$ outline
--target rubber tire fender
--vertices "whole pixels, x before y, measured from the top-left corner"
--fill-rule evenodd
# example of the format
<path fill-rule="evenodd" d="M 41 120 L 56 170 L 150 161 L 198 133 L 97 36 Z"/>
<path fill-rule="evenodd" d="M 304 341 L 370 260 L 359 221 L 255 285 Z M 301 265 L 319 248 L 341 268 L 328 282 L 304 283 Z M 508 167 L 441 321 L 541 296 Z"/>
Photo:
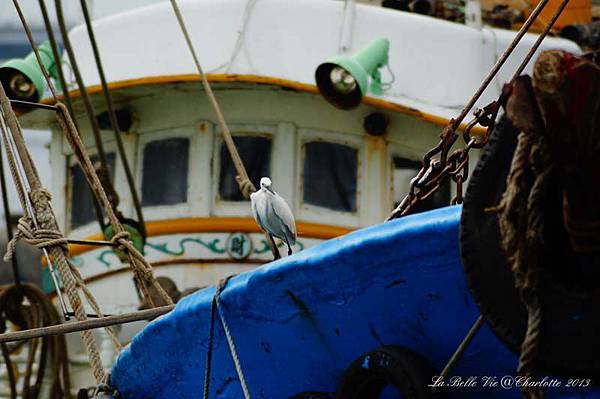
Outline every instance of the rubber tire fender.
<path fill-rule="evenodd" d="M 422 399 L 441 398 L 440 393 L 433 394 L 429 386 L 432 382 L 435 372 L 433 368 L 423 356 L 408 348 L 397 346 L 382 346 L 354 360 L 346 370 L 342 377 L 340 385 L 336 395 L 336 399 L 378 399 L 386 386 L 393 385 L 401 394 L 403 399 Z"/>

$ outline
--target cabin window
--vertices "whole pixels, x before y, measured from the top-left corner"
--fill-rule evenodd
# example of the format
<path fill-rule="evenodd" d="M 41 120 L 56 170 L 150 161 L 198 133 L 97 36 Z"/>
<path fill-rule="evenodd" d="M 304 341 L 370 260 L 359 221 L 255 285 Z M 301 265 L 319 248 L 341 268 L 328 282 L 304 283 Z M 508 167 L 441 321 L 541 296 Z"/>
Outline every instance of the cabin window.
<path fill-rule="evenodd" d="M 393 188 L 394 208 L 398 206 L 404 197 L 408 194 L 411 180 L 415 177 L 421 168 L 422 164 L 421 162 L 398 157 L 393 157 Z M 438 188 L 436 192 L 415 207 L 411 213 L 417 213 L 449 205 L 450 200 L 450 185 L 448 180 Z"/>
<path fill-rule="evenodd" d="M 189 149 L 190 144 L 188 138 L 170 138 L 168 139 L 158 140 L 149 142 L 144 148 L 143 154 L 142 197 L 142 205 L 147 206 L 172 205 L 187 202 L 188 184 L 188 171 Z"/>
<path fill-rule="evenodd" d="M 303 172 L 303 203 L 318 206 L 338 211 L 353 212 L 357 211 L 357 185 L 358 163 L 358 150 L 345 145 L 323 142 L 310 142 L 305 144 Z"/>
<path fill-rule="evenodd" d="M 270 165 L 271 149 L 272 143 L 270 138 L 258 136 L 235 136 L 233 139 L 251 181 L 258 189 L 261 177 L 270 175 Z M 240 191 L 239 186 L 235 178 L 237 173 L 229 153 L 224 143 L 221 143 L 220 152 L 219 195 L 220 199 L 226 201 L 243 201 L 244 197 Z"/>
<path fill-rule="evenodd" d="M 93 197 L 83 173 L 78 163 L 70 167 L 71 182 L 70 217 L 71 228 L 76 228 L 91 222 L 97 220 L 97 217 L 93 201 Z M 107 153 L 106 155 L 111 181 L 114 179 L 115 159 L 115 153 Z M 90 157 L 93 164 L 98 163 L 98 156 L 96 155 Z"/>

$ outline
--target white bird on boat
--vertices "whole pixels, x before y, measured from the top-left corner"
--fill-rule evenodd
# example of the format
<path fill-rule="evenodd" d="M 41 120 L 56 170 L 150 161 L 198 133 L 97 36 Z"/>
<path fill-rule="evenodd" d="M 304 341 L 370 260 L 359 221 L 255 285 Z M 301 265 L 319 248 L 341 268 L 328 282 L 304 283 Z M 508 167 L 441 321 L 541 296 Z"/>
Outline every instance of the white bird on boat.
<path fill-rule="evenodd" d="M 267 177 L 263 177 L 260 181 L 260 189 L 250 196 L 253 215 L 256 221 L 263 231 L 267 232 L 272 244 L 276 247 L 273 237 L 276 237 L 285 242 L 288 248 L 288 255 L 292 254 L 292 246 L 296 241 L 296 229 L 294 217 L 286 201 L 271 188 L 272 184 L 271 179 Z M 277 259 L 278 251 L 276 250 L 276 257 Z"/>

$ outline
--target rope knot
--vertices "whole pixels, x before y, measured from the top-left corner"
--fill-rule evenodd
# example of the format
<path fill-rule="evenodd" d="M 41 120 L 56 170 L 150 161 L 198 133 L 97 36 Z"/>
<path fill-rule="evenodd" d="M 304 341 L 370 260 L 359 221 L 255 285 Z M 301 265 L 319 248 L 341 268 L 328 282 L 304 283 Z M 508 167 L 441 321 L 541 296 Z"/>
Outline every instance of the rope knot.
<path fill-rule="evenodd" d="M 143 278 L 146 282 L 152 284 L 150 285 L 155 286 L 155 284 L 156 280 L 154 276 L 152 268 L 148 268 L 144 267 L 145 268 L 140 268 L 140 273 Z"/>
<path fill-rule="evenodd" d="M 129 247 L 130 242 L 129 240 L 130 236 L 129 232 L 125 231 L 123 231 L 116 234 L 111 238 L 110 242 L 119 250 L 124 251 L 125 249 Z"/>
<path fill-rule="evenodd" d="M 17 226 L 17 231 L 13 237 L 9 242 L 7 246 L 7 250 L 3 258 L 6 261 L 10 261 L 14 255 L 16 249 L 16 245 L 19 240 L 22 240 L 31 245 L 35 246 L 40 249 L 46 248 L 58 245 L 62 247 L 63 249 L 68 250 L 68 242 L 67 240 L 60 231 L 51 229 L 36 229 L 33 222 L 32 217 L 24 216 L 19 219 Z"/>
<path fill-rule="evenodd" d="M 39 202 L 45 200 L 45 201 L 49 201 L 53 198 L 51 194 L 47 189 L 43 188 L 39 188 L 31 191 L 30 196 L 32 200 L 32 202 Z"/>
<path fill-rule="evenodd" d="M 256 189 L 252 182 L 248 179 L 238 175 L 237 177 L 236 175 L 236 180 L 242 193 L 244 197 L 244 198 L 248 199 L 252 193 L 256 192 Z"/>
<path fill-rule="evenodd" d="M 68 110 L 65 104 L 59 101 L 60 102 L 55 103 L 55 106 L 59 112 L 59 115 L 64 118 L 67 114 L 68 116 Z"/>
<path fill-rule="evenodd" d="M 54 226 L 54 216 L 50 206 L 51 196 L 50 192 L 42 187 L 38 189 L 32 190 L 29 194 L 31 201 L 33 207 L 35 211 L 35 216 L 40 226 Z"/>
<path fill-rule="evenodd" d="M 19 219 L 17 226 L 17 231 L 7 245 L 7 249 L 3 259 L 6 262 L 10 261 L 14 255 L 16 251 L 16 243 L 21 239 L 32 239 L 33 235 L 32 231 L 33 225 L 31 218 L 24 216 Z"/>
<path fill-rule="evenodd" d="M 152 269 L 143 256 L 133 244 L 130 239 L 130 233 L 127 231 L 123 231 L 114 235 L 110 240 L 115 246 L 115 249 L 124 253 L 130 256 L 129 260 L 132 261 L 132 265 L 141 275 L 147 282 L 155 283 Z"/>

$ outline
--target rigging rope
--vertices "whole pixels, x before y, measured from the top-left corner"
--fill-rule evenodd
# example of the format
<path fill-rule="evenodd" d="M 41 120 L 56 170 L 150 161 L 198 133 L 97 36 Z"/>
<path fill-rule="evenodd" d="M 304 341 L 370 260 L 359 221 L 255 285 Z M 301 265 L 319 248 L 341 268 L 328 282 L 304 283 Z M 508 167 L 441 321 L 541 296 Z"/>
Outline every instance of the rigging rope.
<path fill-rule="evenodd" d="M 41 10 L 48 37 L 50 42 L 59 78 L 68 107 L 72 115 L 74 115 L 73 111 L 71 98 L 68 89 L 67 83 L 64 77 L 61 59 L 58 49 L 44 0 L 39 0 Z M 17 0 L 13 0 L 13 3 L 28 39 L 32 45 L 34 42 L 34 38 L 23 13 Z M 40 68 L 48 85 L 54 100 L 56 103 L 58 100 L 57 91 L 49 76 L 48 72 L 44 68 Z M 104 223 L 103 220 L 102 211 L 97 201 L 93 197 L 94 210 L 98 221 L 102 227 Z M 42 65 L 41 59 L 37 51 L 35 54 L 38 64 Z"/>
<path fill-rule="evenodd" d="M 57 20 L 63 41 L 63 45 L 68 56 L 71 68 L 76 80 L 90 125 L 92 132 L 99 162 L 96 172 L 99 176 L 104 188 L 108 193 L 112 205 L 116 209 L 118 205 L 119 199 L 118 195 L 112 184 L 110 176 L 110 170 L 100 131 L 100 127 L 95 112 L 94 108 L 81 75 L 65 24 L 61 0 L 55 0 L 55 5 Z M 98 204 L 98 199 L 92 195 L 96 214 L 101 230 L 104 230 L 106 226 L 102 211 L 102 206 Z M 77 125 L 75 123 L 75 128 L 79 132 Z M 73 119 L 75 114 L 71 113 Z M 69 91 L 66 87 L 64 91 Z M 89 188 L 93 193 L 93 188 Z M 47 77 L 47 81 L 51 80 Z M 57 101 L 56 97 L 53 98 Z"/>
<path fill-rule="evenodd" d="M 218 103 L 206 76 L 203 71 L 178 5 L 176 0 L 170 0 L 179 25 L 185 39 L 187 46 L 192 57 L 197 70 L 201 78 L 202 84 L 207 95 L 210 104 L 217 119 L 223 140 L 227 148 L 237 172 L 236 180 L 242 193 L 247 200 L 251 193 L 255 192 L 256 188 L 250 180 L 242 160 L 237 150 L 231 134 Z"/>
<path fill-rule="evenodd" d="M 225 279 L 221 279 L 215 288 L 215 292 L 211 301 L 210 316 L 208 334 L 207 353 L 205 363 L 204 377 L 203 394 L 203 399 L 208 399 L 210 391 L 210 379 L 212 368 L 212 357 L 214 346 L 214 329 L 216 310 L 216 298 L 224 288 L 225 284 Z"/>
<path fill-rule="evenodd" d="M 247 0 L 247 2 L 243 14 L 243 21 L 241 27 L 238 31 L 238 37 L 231 55 L 229 61 L 222 66 L 227 66 L 225 73 L 229 73 L 244 44 L 246 32 L 248 28 L 249 23 L 252 12 L 258 1 L 259 0 Z M 248 56 L 248 62 L 251 63 L 251 62 Z"/>
<path fill-rule="evenodd" d="M 18 240 L 22 240 L 31 245 L 35 246 L 40 249 L 48 248 L 54 246 L 61 246 L 68 252 L 68 240 L 64 237 L 60 231 L 51 229 L 36 229 L 30 216 L 24 216 L 19 219 L 17 228 L 17 232 L 8 244 L 6 253 L 4 256 L 4 261 L 8 261 L 15 255 L 16 244 Z M 97 302 L 91 292 L 85 284 L 83 278 L 78 270 L 69 262 L 70 269 L 74 276 L 77 287 L 82 291 L 90 305 L 98 317 L 104 317 Z M 117 350 L 120 351 L 122 346 L 112 329 L 107 329 L 107 332 Z M 44 194 L 49 197 L 49 193 Z"/>
<path fill-rule="evenodd" d="M 24 216 L 19 219 L 17 227 L 17 232 L 8 243 L 6 252 L 3 259 L 4 261 L 8 261 L 12 259 L 16 250 L 16 244 L 19 240 L 23 240 L 28 244 L 35 246 L 40 249 L 46 248 L 57 245 L 65 247 L 68 243 L 67 239 L 63 236 L 61 232 L 56 230 L 50 230 L 34 229 L 32 218 Z"/>
<path fill-rule="evenodd" d="M 207 77 L 202 68 L 192 42 L 184 20 L 176 0 L 170 0 L 174 12 L 190 53 L 202 82 L 203 87 L 213 111 L 217 119 L 222 137 L 229 153 L 237 173 L 236 180 L 240 190 L 245 199 L 249 199 L 251 194 L 255 192 L 256 188 L 249 178 L 242 159 L 241 158 L 219 105 L 213 92 Z M 275 259 L 279 259 L 280 255 L 278 250 L 272 239 L 267 232 L 263 232 Z M 248 3 L 248 7 L 255 5 L 252 3 Z M 247 9 L 251 12 L 251 8 Z"/>
<path fill-rule="evenodd" d="M 229 276 L 220 280 L 216 286 L 215 291 L 211 303 L 207 351 L 204 376 L 203 399 L 208 399 L 210 391 L 210 378 L 212 367 L 212 356 L 214 348 L 214 325 L 217 313 L 218 313 L 225 335 L 240 384 L 245 399 L 251 399 L 251 397 L 246 383 L 245 378 L 233 339 L 224 315 L 220 301 L 220 296 L 226 287 L 228 282 L 233 276 Z"/>
<path fill-rule="evenodd" d="M 217 309 L 221 323 L 225 333 L 225 335 L 232 358 L 233 359 L 236 371 L 245 399 L 251 399 L 239 358 L 235 345 L 223 312 L 219 296 L 217 296 L 216 301 Z"/>
<path fill-rule="evenodd" d="M 68 240 L 64 237 L 60 231 L 52 229 L 36 229 L 30 215 L 20 217 L 17 228 L 17 232 L 9 242 L 7 246 L 7 251 L 4 256 L 4 261 L 8 261 L 12 259 L 16 253 L 16 245 L 17 241 L 21 240 L 40 249 L 44 249 L 54 246 L 61 246 L 68 252 Z M 69 262 L 70 269 L 74 276 L 77 287 L 81 289 L 90 305 L 98 317 L 104 317 L 97 302 L 85 284 L 80 272 Z M 117 350 L 121 351 L 121 346 L 120 342 L 112 329 L 107 329 L 107 332 Z M 49 193 L 44 194 L 49 198 Z"/>
<path fill-rule="evenodd" d="M 109 119 L 114 132 L 114 135 L 117 146 L 117 150 L 121 158 L 123 167 L 131 196 L 138 220 L 141 227 L 143 236 L 146 237 L 146 229 L 140 200 L 135 186 L 135 182 L 128 158 L 122 140 L 120 127 L 117 119 L 114 105 L 111 94 L 108 87 L 101 59 L 92 24 L 88 9 L 86 0 L 81 0 L 81 6 L 83 13 L 85 22 L 92 48 L 96 65 L 100 79 L 101 85 L 107 108 Z"/>
<path fill-rule="evenodd" d="M 539 34 L 535 42 L 532 46 L 522 62 L 513 75 L 511 81 L 513 81 L 518 77 L 519 77 L 538 49 L 542 42 L 545 38 L 550 32 L 556 22 L 566 7 L 570 0 L 562 0 L 559 6 L 550 20 L 545 26 L 544 30 Z"/>
<path fill-rule="evenodd" d="M 14 181 L 17 194 L 24 213 L 31 212 L 31 207 L 26 198 L 23 173 L 21 169 L 19 169 L 14 160 L 15 159 L 14 152 L 11 147 L 11 143 L 9 135 L 7 134 L 8 126 L 5 126 L 4 112 L 0 108 L 0 131 L 5 150 L 7 154 L 7 158 L 10 171 Z M 50 274 L 63 315 L 68 319 L 68 311 L 62 293 L 60 289 L 60 285 L 56 276 L 56 272 L 46 250 L 43 251 L 46 258 Z M 11 259 L 12 263 L 17 261 L 15 253 Z M 12 229 L 8 234 L 10 240 L 12 240 Z"/>
<path fill-rule="evenodd" d="M 53 55 L 60 84 L 61 84 L 63 97 L 71 115 L 75 115 L 73 109 L 72 99 L 68 88 L 68 84 L 65 77 L 62 64 L 62 60 L 48 13 L 47 8 L 45 4 L 45 0 L 39 0 L 39 5 L 42 15 L 46 31 L 52 50 Z"/>
<path fill-rule="evenodd" d="M 70 42 L 64 19 L 61 0 L 55 0 L 55 6 L 58 24 L 60 29 L 63 41 L 63 45 L 68 56 L 70 64 L 76 80 L 91 128 L 98 154 L 98 158 L 100 163 L 100 168 L 99 173 L 108 176 L 108 163 L 106 154 L 100 133 L 100 128 L 96 117 L 95 112 L 78 66 L 73 49 Z M 53 96 L 56 102 L 58 100 L 56 95 Z M 47 82 L 50 81 L 49 77 L 46 77 Z M 107 177 L 105 181 L 111 181 Z M 49 87 L 52 84 L 48 83 Z M 18 0 L 12 0 L 16 2 Z"/>
<path fill-rule="evenodd" d="M 5 221 L 5 229 L 9 243 L 13 238 L 13 232 L 11 220 L 11 214 L 6 183 L 5 173 L 4 168 L 4 162 L 0 156 L 0 184 L 1 196 L 3 204 L 4 217 Z M 14 281 L 16 285 L 19 285 L 21 281 L 17 257 L 16 254 L 11 257 L 11 263 L 13 274 Z M 0 142 L 0 155 L 2 147 L 0 140 Z M 2 121 L 2 125 L 1 129 L 5 129 Z"/>
<path fill-rule="evenodd" d="M 30 214 L 27 201 L 24 196 L 24 187 L 16 169 L 16 163 L 15 154 L 7 150 L 7 154 L 16 186 L 21 185 L 17 189 L 25 217 L 30 219 L 36 228 L 40 228 L 44 230 L 58 230 L 57 223 L 49 202 L 50 197 L 47 191 L 42 188 L 40 178 L 29 154 L 17 119 L 11 107 L 10 102 L 2 85 L 0 83 L 0 105 L 1 113 L 11 133 L 16 150 L 30 187 L 29 196 L 35 217 Z M 67 250 L 64 245 L 59 244 L 47 248 L 47 252 L 55 263 L 69 301 L 78 320 L 83 320 L 87 318 L 85 310 L 77 289 L 77 282 L 72 272 L 73 266 L 67 256 Z M 82 331 L 81 335 L 88 354 L 95 379 L 99 383 L 104 381 L 105 374 L 94 338 L 90 331 Z M 6 130 L 2 129 L 3 140 L 8 148 L 9 139 Z"/>
<path fill-rule="evenodd" d="M 111 240 L 114 244 L 118 244 L 118 248 L 127 255 L 128 262 L 145 296 L 153 306 L 155 306 L 148 291 L 148 285 L 153 286 L 166 304 L 171 305 L 173 301 L 159 284 L 154 277 L 151 266 L 145 259 L 141 253 L 136 249 L 128 238 L 128 234 L 123 227 L 110 203 L 107 195 L 102 186 L 86 151 L 83 143 L 64 104 L 58 102 L 57 106 L 59 111 L 57 115 L 59 123 L 74 153 L 78 159 L 83 172 L 93 190 L 93 194 L 97 197 L 100 203 L 106 212 L 107 216 L 115 234 Z"/>
<path fill-rule="evenodd" d="M 21 204 L 24 214 L 28 212 L 31 213 L 32 211 L 25 192 L 25 178 L 21 169 L 19 169 L 15 161 L 15 157 L 11 142 L 10 137 L 7 133 L 8 127 L 5 127 L 5 122 L 4 113 L 0 108 L 0 116 L 2 116 L 0 123 L 0 131 L 2 135 L 2 139 L 7 156 L 9 168 L 12 176 L 20 204 Z M 54 268 L 47 251 L 43 250 L 45 256 L 47 261 L 50 273 L 63 314 L 66 318 L 68 314 L 65 302 L 60 289 L 60 285 L 57 279 Z"/>
<path fill-rule="evenodd" d="M 493 68 L 486 77 L 480 86 L 463 109 L 456 119 L 452 119 L 452 126 L 453 130 L 457 130 L 464 119 L 480 97 L 517 46 L 520 41 L 543 10 L 549 1 L 550 0 L 543 0 L 538 3 L 517 34 L 507 49 L 497 61 Z M 546 36 L 549 30 L 538 37 L 542 38 L 539 42 Z M 528 60 L 534 54 L 532 53 L 525 58 Z M 566 3 L 570 0 L 562 0 Z M 561 10 L 556 14 L 560 15 Z M 553 26 L 549 24 L 548 26 Z"/>
<path fill-rule="evenodd" d="M 48 263 L 50 268 L 54 260 L 76 318 L 81 321 L 87 318 L 84 306 L 79 295 L 78 289 L 82 289 L 88 301 L 98 316 L 102 316 L 98 305 L 84 283 L 80 275 L 67 256 L 68 250 L 65 243 L 58 241 L 61 237 L 53 232 L 58 231 L 58 226 L 50 204 L 50 194 L 42 188 L 40 179 L 24 141 L 20 127 L 3 87 L 0 84 L 0 104 L 3 118 L 6 122 L 9 129 L 23 169 L 30 187 L 29 198 L 35 218 L 29 213 L 29 204 L 25 198 L 23 182 L 17 171 L 15 155 L 10 149 L 9 138 L 6 130 L 2 129 L 3 139 L 7 148 L 7 154 L 13 177 L 18 188 L 18 193 L 26 220 L 30 220 L 35 229 L 40 228 L 46 232 L 53 231 L 51 239 L 54 245 L 43 249 L 53 257 Z M 98 383 L 105 382 L 106 377 L 94 338 L 91 331 L 81 331 L 82 340 L 90 361 L 93 374 Z M 56 96 L 56 91 L 42 62 L 38 51 L 28 26 L 17 1 L 13 2 L 22 22 L 43 74 L 53 95 Z M 111 327 L 105 329 L 118 350 L 120 349 L 120 344 Z M 63 113 L 68 113 L 63 104 L 59 103 L 64 108 Z M 58 295 L 62 298 L 57 284 Z M 20 233 L 25 235 L 26 229 Z M 63 303 L 63 312 L 66 309 Z"/>
<path fill-rule="evenodd" d="M 83 173 L 94 195 L 104 210 L 117 238 L 114 242 L 119 244 L 121 249 L 126 253 L 130 267 L 134 270 L 134 275 L 140 285 L 145 296 L 154 307 L 154 304 L 148 292 L 147 285 L 153 286 L 166 304 L 171 305 L 173 301 L 157 282 L 153 275 L 152 268 L 124 234 L 126 233 L 101 182 L 91 161 L 75 124 L 65 105 L 59 101 L 55 95 L 58 122 L 74 153 L 78 160 Z M 24 28 L 27 33 L 31 46 L 36 56 L 40 68 L 51 91 L 56 95 L 54 86 L 44 65 L 41 60 L 37 46 L 26 21 L 16 0 L 12 0 L 18 11 Z M 57 17 L 62 31 L 65 48 L 72 55 L 72 49 L 66 33 L 60 0 L 56 0 L 57 10 Z M 27 157 L 29 167 L 33 170 L 35 169 L 25 147 L 20 158 Z M 81 86 L 82 96 L 86 93 L 85 87 Z M 76 76 L 81 77 L 77 70 Z M 74 70 L 78 68 L 73 64 Z M 18 124 L 16 117 L 14 122 Z M 8 104 L 11 114 L 10 104 Z M 96 122 L 96 118 L 91 118 Z"/>

